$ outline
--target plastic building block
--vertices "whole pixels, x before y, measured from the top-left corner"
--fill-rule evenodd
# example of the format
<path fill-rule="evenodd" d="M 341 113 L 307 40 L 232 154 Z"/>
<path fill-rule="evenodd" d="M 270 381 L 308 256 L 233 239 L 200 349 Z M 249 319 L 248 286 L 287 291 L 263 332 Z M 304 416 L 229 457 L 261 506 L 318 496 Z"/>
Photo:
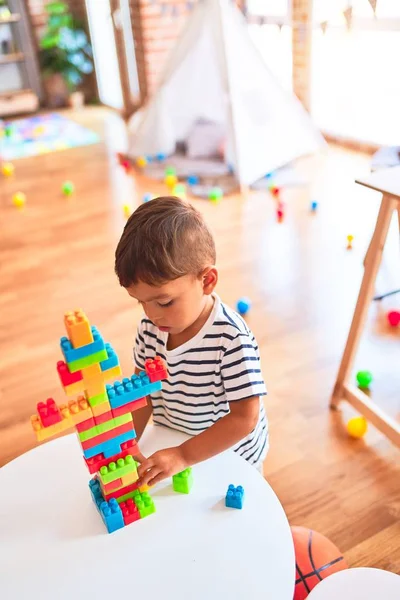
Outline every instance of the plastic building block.
<path fill-rule="evenodd" d="M 136 438 L 136 432 L 133 430 L 118 436 L 108 441 L 104 442 L 83 450 L 83 454 L 85 458 L 91 458 L 102 453 L 106 459 L 112 459 L 113 456 L 121 452 L 121 445 L 122 443 Z"/>
<path fill-rule="evenodd" d="M 145 397 L 131 402 L 122 406 L 115 408 L 112 410 L 113 416 L 116 417 L 123 415 L 121 414 L 131 413 L 134 411 L 139 409 L 147 405 L 147 398 Z"/>
<path fill-rule="evenodd" d="M 148 492 L 139 493 L 134 498 L 135 503 L 139 511 L 140 517 L 144 518 L 156 512 L 156 508 L 152 499 Z"/>
<path fill-rule="evenodd" d="M 173 487 L 174 491 L 180 493 L 189 494 L 191 489 L 193 485 L 193 478 L 192 469 L 189 467 L 183 471 L 173 476 Z"/>
<path fill-rule="evenodd" d="M 68 336 L 74 348 L 78 348 L 89 344 L 94 341 L 90 325 L 85 313 L 80 309 L 71 312 L 67 312 L 64 316 L 64 322 Z"/>
<path fill-rule="evenodd" d="M 108 432 L 126 423 L 132 423 L 133 427 L 133 422 L 131 413 L 128 415 L 123 415 L 114 419 L 113 417 L 108 421 L 99 425 L 95 425 L 88 429 L 81 432 L 78 436 L 81 441 L 85 441 L 104 433 Z"/>
<path fill-rule="evenodd" d="M 114 415 L 112 411 L 110 411 L 112 410 L 104 412 L 104 413 L 97 416 L 94 416 L 94 421 L 95 425 L 99 425 L 119 415 Z"/>
<path fill-rule="evenodd" d="M 63 387 L 68 387 L 78 382 L 82 381 L 82 373 L 79 371 L 72 373 L 69 370 L 67 364 L 63 361 L 57 361 L 57 369 L 60 380 Z"/>
<path fill-rule="evenodd" d="M 117 500 L 111 499 L 109 502 L 105 501 L 101 503 L 99 507 L 99 511 L 105 524 L 107 528 L 108 533 L 111 533 L 125 526 L 121 510 Z"/>
<path fill-rule="evenodd" d="M 145 371 L 149 378 L 151 383 L 165 379 L 168 377 L 168 373 L 166 365 L 162 358 L 157 355 L 154 359 L 148 358 L 145 362 Z"/>
<path fill-rule="evenodd" d="M 120 506 L 125 526 L 141 518 L 139 511 L 133 499 L 129 499 L 119 505 Z"/>
<path fill-rule="evenodd" d="M 114 490 L 108 491 L 105 488 L 105 486 L 101 486 L 102 493 L 105 500 L 109 500 L 111 497 L 116 498 L 119 503 L 126 500 L 129 497 L 133 497 L 132 492 L 138 490 L 138 486 L 137 481 L 126 486 L 120 486 Z M 120 499 L 124 496 L 124 500 Z"/>
<path fill-rule="evenodd" d="M 101 415 L 110 411 L 111 411 L 111 406 L 108 400 L 107 398 L 107 400 L 103 402 L 92 407 L 91 408 L 92 411 L 94 416 L 97 417 Z"/>
<path fill-rule="evenodd" d="M 106 343 L 105 346 L 107 353 L 107 359 L 101 362 L 100 365 L 101 371 L 106 371 L 111 369 L 112 368 L 119 366 L 119 362 L 118 357 L 111 345 L 112 344 Z"/>
<path fill-rule="evenodd" d="M 75 425 L 76 431 L 77 429 L 78 434 L 80 434 L 91 429 L 96 426 L 93 416 L 90 418 Z"/>
<path fill-rule="evenodd" d="M 108 401 L 108 398 L 107 393 L 101 393 L 97 395 L 89 398 L 87 394 L 85 394 L 87 399 L 89 403 L 92 408 L 101 404 Z"/>
<path fill-rule="evenodd" d="M 99 479 L 104 485 L 127 474 L 137 472 L 137 464 L 132 455 L 128 454 L 125 458 L 121 458 L 116 462 L 112 461 L 106 466 L 101 467 L 99 474 Z"/>
<path fill-rule="evenodd" d="M 31 424 L 34 432 L 38 441 L 42 441 L 51 437 L 74 426 L 74 423 L 72 422 L 68 408 L 64 406 L 60 406 L 61 421 L 44 428 L 38 415 L 33 415 L 31 418 Z"/>
<path fill-rule="evenodd" d="M 105 458 L 103 454 L 99 454 L 90 458 L 84 458 L 85 463 L 90 473 L 93 474 L 99 471 L 101 467 L 109 464 L 110 458 Z M 120 458 L 124 458 L 129 454 L 135 454 L 138 450 L 137 442 L 134 440 L 129 440 L 121 445 L 122 450 L 114 456 L 112 458 L 115 462 Z"/>
<path fill-rule="evenodd" d="M 106 355 L 105 349 L 100 351 L 95 353 L 91 355 L 72 362 L 68 362 L 68 367 L 71 373 L 81 370 L 85 368 L 96 364 L 100 362 L 105 359 Z"/>
<path fill-rule="evenodd" d="M 89 404 L 86 399 L 82 395 L 75 401 L 68 401 L 68 408 L 72 422 L 76 425 L 85 421 L 93 417 L 93 413 Z"/>
<path fill-rule="evenodd" d="M 122 383 L 118 381 L 111 385 L 106 386 L 109 401 L 113 409 L 129 403 L 135 400 L 140 399 L 154 392 L 161 390 L 161 382 L 159 381 L 151 383 L 149 378 L 144 371 L 138 375 L 134 375 L 130 378 L 123 378 Z"/>
<path fill-rule="evenodd" d="M 84 390 L 84 384 L 83 380 L 82 380 L 73 384 L 63 387 L 64 391 L 67 396 L 74 396 L 83 392 Z"/>
<path fill-rule="evenodd" d="M 138 478 L 136 472 L 132 472 L 125 475 L 121 477 L 122 483 L 122 484 L 126 486 L 136 482 Z"/>
<path fill-rule="evenodd" d="M 100 351 L 105 351 L 105 343 L 96 327 L 91 328 L 93 338 L 93 342 L 75 349 L 70 340 L 65 336 L 61 338 L 60 343 L 61 350 L 67 363 L 75 362 L 83 358 L 87 357 Z"/>
<path fill-rule="evenodd" d="M 128 423 L 121 425 L 110 430 L 88 439 L 83 441 L 80 440 L 81 445 L 82 449 L 86 450 L 99 445 L 106 442 L 111 441 L 117 436 L 133 431 L 136 437 L 132 422 L 128 422 Z M 81 434 L 78 434 L 78 438 Z"/>
<path fill-rule="evenodd" d="M 100 505 L 104 500 L 99 482 L 96 478 L 94 478 L 89 481 L 89 487 L 91 494 L 92 498 L 98 509 Z"/>
<path fill-rule="evenodd" d="M 102 373 L 104 381 L 110 381 L 114 379 L 116 379 L 122 375 L 122 371 L 120 365 L 118 365 L 114 367 L 101 372 Z"/>
<path fill-rule="evenodd" d="M 108 500 L 109 498 L 106 497 L 106 494 L 110 494 L 110 493 L 124 488 L 127 487 L 123 485 L 122 480 L 121 478 L 120 478 L 106 484 L 102 484 L 100 480 L 100 486 L 104 499 Z"/>
<path fill-rule="evenodd" d="M 49 398 L 44 402 L 39 402 L 37 405 L 37 411 L 41 422 L 44 428 L 55 424 L 61 422 L 62 418 L 58 407 L 53 399 Z"/>
<path fill-rule="evenodd" d="M 82 370 L 82 376 L 85 383 L 86 384 L 90 382 L 94 379 L 96 380 L 100 378 L 101 379 L 103 380 L 103 377 L 99 362 L 97 363 L 92 365 L 84 367 Z"/>
<path fill-rule="evenodd" d="M 106 394 L 106 387 L 101 374 L 100 377 L 87 380 L 84 379 L 85 387 L 85 394 L 88 399 L 97 396 L 101 394 Z"/>
<path fill-rule="evenodd" d="M 244 490 L 242 486 L 238 486 L 236 487 L 232 484 L 230 484 L 227 491 L 225 502 L 226 507 L 241 509 L 243 508 L 244 494 Z"/>

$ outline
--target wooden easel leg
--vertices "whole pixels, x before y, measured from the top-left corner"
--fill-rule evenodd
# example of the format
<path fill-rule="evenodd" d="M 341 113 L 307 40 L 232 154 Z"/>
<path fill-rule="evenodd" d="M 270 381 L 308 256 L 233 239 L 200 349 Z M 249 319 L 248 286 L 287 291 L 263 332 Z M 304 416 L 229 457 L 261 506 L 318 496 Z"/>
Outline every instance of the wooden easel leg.
<path fill-rule="evenodd" d="M 391 196 L 383 195 L 375 229 L 364 262 L 365 269 L 351 325 L 342 359 L 331 399 L 331 407 L 334 408 L 343 397 L 343 385 L 349 374 L 353 363 L 363 329 L 370 303 L 373 295 L 375 282 L 380 264 L 385 243 L 393 212 L 397 207 L 397 200 Z"/>

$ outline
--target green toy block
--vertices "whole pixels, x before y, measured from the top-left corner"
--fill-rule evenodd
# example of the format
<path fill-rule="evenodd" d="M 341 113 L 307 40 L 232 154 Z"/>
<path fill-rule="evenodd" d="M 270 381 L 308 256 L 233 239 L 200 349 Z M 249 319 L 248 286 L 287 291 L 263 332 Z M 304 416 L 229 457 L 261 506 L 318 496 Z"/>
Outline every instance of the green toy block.
<path fill-rule="evenodd" d="M 97 406 L 107 401 L 108 403 L 108 397 L 106 392 L 93 396 L 86 399 L 91 407 Z"/>
<path fill-rule="evenodd" d="M 67 363 L 69 371 L 72 373 L 101 362 L 107 360 L 108 356 L 106 348 L 89 356 Z"/>
<path fill-rule="evenodd" d="M 131 491 L 120 497 L 116 498 L 118 503 L 121 503 L 125 501 L 130 498 L 132 498 L 134 499 L 141 495 L 138 489 L 135 490 Z"/>
<path fill-rule="evenodd" d="M 174 491 L 185 494 L 189 494 L 191 489 L 193 485 L 193 478 L 192 469 L 189 467 L 183 471 L 173 476 L 173 487 Z"/>
<path fill-rule="evenodd" d="M 78 434 L 80 441 L 86 441 L 98 435 L 106 432 L 111 430 L 124 424 L 132 421 L 132 416 L 130 412 L 128 414 L 113 418 L 103 423 L 98 425 L 79 433 Z"/>
<path fill-rule="evenodd" d="M 111 462 L 106 466 L 101 466 L 99 473 L 99 477 L 103 484 L 107 484 L 128 474 L 137 470 L 137 464 L 131 455 L 128 455 L 124 458 L 120 458 L 115 462 Z"/>
<path fill-rule="evenodd" d="M 156 509 L 153 501 L 149 493 L 145 492 L 141 493 L 140 492 L 135 496 L 134 500 L 139 512 L 141 518 L 144 518 L 156 512 Z"/>

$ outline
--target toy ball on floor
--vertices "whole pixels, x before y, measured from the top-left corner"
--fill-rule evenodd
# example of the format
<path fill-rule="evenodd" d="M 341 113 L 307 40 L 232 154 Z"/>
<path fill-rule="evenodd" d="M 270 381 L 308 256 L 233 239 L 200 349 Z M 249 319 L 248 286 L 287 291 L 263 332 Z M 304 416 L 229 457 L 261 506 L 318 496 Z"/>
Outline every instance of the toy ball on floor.
<path fill-rule="evenodd" d="M 127 219 L 131 216 L 132 212 L 131 207 L 129 204 L 124 204 L 123 207 L 123 213 L 125 218 Z"/>
<path fill-rule="evenodd" d="M 395 327 L 397 327 L 400 323 L 400 312 L 398 311 L 390 311 L 387 315 L 388 323 L 389 321 L 390 326 Z"/>
<path fill-rule="evenodd" d="M 245 316 L 249 311 L 251 307 L 251 302 L 249 298 L 243 297 L 238 300 L 236 306 L 237 311 L 240 315 Z"/>
<path fill-rule="evenodd" d="M 183 200 L 187 199 L 186 198 L 186 186 L 183 184 L 176 184 L 172 190 L 172 194 L 177 197 Z"/>
<path fill-rule="evenodd" d="M 347 422 L 347 428 L 348 434 L 352 437 L 356 439 L 362 438 L 366 434 L 368 426 L 365 417 L 360 416 L 358 417 L 354 417 Z"/>
<path fill-rule="evenodd" d="M 6 177 L 9 177 L 13 175 L 14 173 L 14 165 L 10 162 L 4 162 L 1 166 L 1 170 L 2 174 Z"/>
<path fill-rule="evenodd" d="M 167 174 L 165 177 L 164 181 L 167 186 L 172 189 L 176 186 L 178 180 L 177 179 L 176 175 L 172 174 Z"/>
<path fill-rule="evenodd" d="M 272 185 L 270 188 L 270 192 L 274 197 L 278 198 L 281 190 L 276 186 Z"/>
<path fill-rule="evenodd" d="M 157 161 L 162 162 L 166 159 L 166 154 L 161 152 L 156 155 L 156 157 Z"/>
<path fill-rule="evenodd" d="M 65 181 L 62 185 L 62 191 L 65 196 L 69 196 L 73 194 L 74 192 L 74 184 L 70 181 Z"/>
<path fill-rule="evenodd" d="M 139 168 L 143 168 L 147 165 L 147 161 L 146 158 L 141 156 L 136 159 L 136 163 Z"/>
<path fill-rule="evenodd" d="M 18 192 L 14 194 L 12 198 L 12 201 L 15 207 L 20 208 L 18 209 L 23 208 L 26 202 L 26 198 L 25 194 L 21 192 Z"/>
<path fill-rule="evenodd" d="M 189 186 L 198 185 L 199 183 L 199 177 L 196 175 L 189 175 L 187 179 L 187 183 Z"/>
<path fill-rule="evenodd" d="M 154 198 L 154 195 L 150 193 L 145 193 L 142 200 L 143 200 L 143 203 L 146 203 L 150 201 Z"/>
<path fill-rule="evenodd" d="M 316 212 L 316 211 L 318 207 L 318 203 L 316 201 L 312 201 L 310 207 L 312 212 Z"/>
<path fill-rule="evenodd" d="M 170 175 L 176 176 L 176 169 L 174 167 L 170 166 L 167 166 L 165 170 L 165 175 L 166 177 Z"/>
<path fill-rule="evenodd" d="M 211 201 L 215 203 L 217 203 L 222 199 L 223 195 L 223 190 L 219 187 L 213 187 L 210 191 L 208 196 Z"/>
<path fill-rule="evenodd" d="M 346 240 L 347 238 L 347 249 L 349 250 L 353 248 L 352 243 L 354 239 L 354 236 L 352 235 L 347 235 Z"/>
<path fill-rule="evenodd" d="M 362 388 L 367 389 L 371 383 L 373 379 L 371 372 L 367 371 L 358 371 L 356 375 L 357 382 L 359 387 Z"/>
<path fill-rule="evenodd" d="M 292 526 L 291 529 L 294 545 L 296 562 L 296 582 L 293 600 L 304 600 L 315 586 L 321 581 L 334 573 L 348 568 L 348 567 L 339 549 L 327 538 L 318 532 L 302 527 Z"/>

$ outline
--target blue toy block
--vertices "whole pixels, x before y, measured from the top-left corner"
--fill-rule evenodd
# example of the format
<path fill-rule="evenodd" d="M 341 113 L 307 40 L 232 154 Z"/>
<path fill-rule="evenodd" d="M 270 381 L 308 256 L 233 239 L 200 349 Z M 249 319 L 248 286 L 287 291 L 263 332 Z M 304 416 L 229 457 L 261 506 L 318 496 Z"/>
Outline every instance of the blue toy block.
<path fill-rule="evenodd" d="M 244 494 L 244 490 L 242 486 L 238 486 L 236 487 L 232 484 L 230 484 L 227 491 L 225 502 L 226 507 L 241 509 L 243 508 Z"/>
<path fill-rule="evenodd" d="M 121 453 L 121 444 L 132 439 L 136 439 L 136 432 L 133 430 L 118 436 L 106 442 L 101 443 L 88 449 L 83 449 L 83 454 L 86 459 L 91 458 L 103 452 L 105 458 L 112 458 L 116 454 Z"/>
<path fill-rule="evenodd" d="M 106 371 L 107 370 L 115 367 L 119 365 L 119 362 L 118 357 L 111 345 L 109 343 L 105 343 L 105 348 L 107 352 L 107 359 L 101 362 L 100 363 L 100 367 L 102 371 Z"/>
<path fill-rule="evenodd" d="M 93 336 L 94 341 L 91 343 L 76 349 L 74 349 L 70 341 L 67 337 L 62 337 L 60 341 L 61 350 L 64 356 L 66 363 L 70 363 L 87 357 L 100 351 L 105 350 L 106 346 L 99 332 L 95 326 L 92 326 L 91 329 Z"/>
<path fill-rule="evenodd" d="M 102 502 L 99 507 L 99 511 L 105 524 L 107 528 L 108 533 L 111 533 L 119 529 L 124 527 L 124 522 L 122 512 L 120 506 L 115 498 L 111 498 L 108 502 L 106 501 Z"/>
<path fill-rule="evenodd" d="M 143 370 L 139 375 L 134 375 L 130 378 L 123 378 L 122 383 L 118 381 L 113 384 L 107 384 L 106 386 L 109 403 L 113 409 L 118 408 L 135 400 L 137 400 L 162 389 L 161 381 L 151 383 L 149 378 Z"/>
<path fill-rule="evenodd" d="M 91 494 L 93 500 L 98 510 L 100 510 L 99 508 L 101 503 L 105 501 L 101 491 L 101 487 L 98 480 L 94 478 L 89 481 L 89 487 Z"/>

